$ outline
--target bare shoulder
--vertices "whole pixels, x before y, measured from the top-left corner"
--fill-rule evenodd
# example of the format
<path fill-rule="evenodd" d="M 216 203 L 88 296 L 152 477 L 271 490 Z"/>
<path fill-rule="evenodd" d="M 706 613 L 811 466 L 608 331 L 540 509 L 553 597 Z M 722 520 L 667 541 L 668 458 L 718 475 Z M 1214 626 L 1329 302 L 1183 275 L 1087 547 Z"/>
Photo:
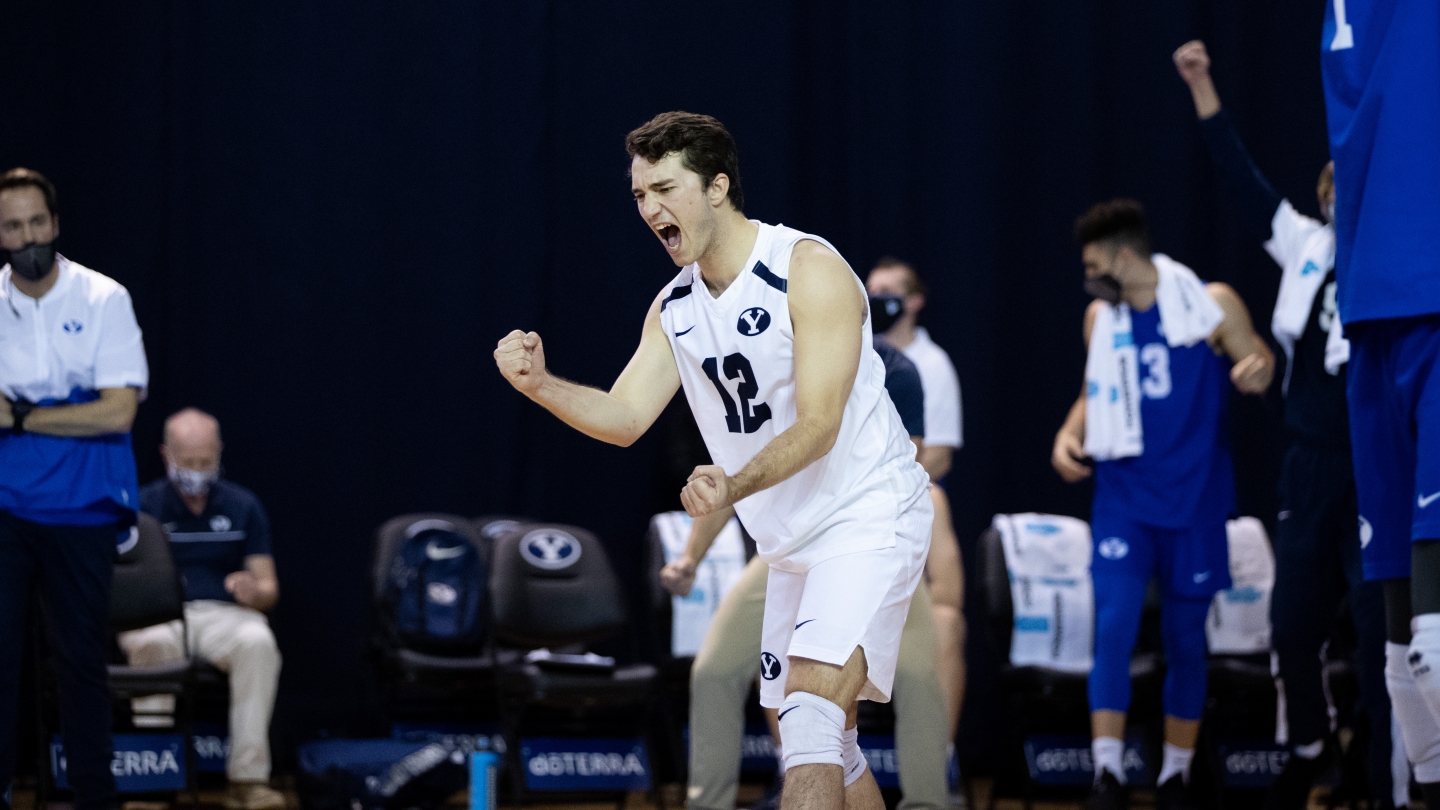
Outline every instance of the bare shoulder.
<path fill-rule="evenodd" d="M 1207 292 L 1214 301 L 1228 310 L 1233 306 L 1245 307 L 1243 301 L 1234 288 L 1223 282 L 1208 282 L 1205 286 Z"/>
<path fill-rule="evenodd" d="M 1088 345 L 1089 339 L 1093 329 L 1094 324 L 1102 309 L 1106 306 L 1105 302 L 1099 299 L 1095 299 L 1090 302 L 1085 311 L 1083 319 L 1083 333 L 1085 341 Z"/>
<path fill-rule="evenodd" d="M 823 302 L 827 307 L 844 302 L 852 302 L 857 311 L 863 309 L 864 300 L 858 280 L 849 265 L 832 249 L 811 239 L 805 239 L 798 242 L 792 250 L 789 274 L 789 295 L 793 302 L 798 298 L 802 305 L 812 300 Z"/>

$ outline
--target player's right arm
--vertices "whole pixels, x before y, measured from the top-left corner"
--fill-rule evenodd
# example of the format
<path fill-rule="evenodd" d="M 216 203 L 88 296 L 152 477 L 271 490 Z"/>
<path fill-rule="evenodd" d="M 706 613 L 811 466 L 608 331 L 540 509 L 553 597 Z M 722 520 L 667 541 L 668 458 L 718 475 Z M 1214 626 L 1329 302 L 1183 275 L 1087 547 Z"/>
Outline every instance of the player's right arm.
<path fill-rule="evenodd" d="M 734 506 L 728 506 L 694 520 L 684 553 L 675 560 L 665 565 L 660 572 L 660 580 L 663 587 L 672 594 L 683 597 L 688 596 L 695 580 L 698 564 L 702 561 L 725 526 L 735 515 Z"/>
<path fill-rule="evenodd" d="M 1190 88 L 1201 130 L 1222 188 L 1236 208 L 1241 221 L 1248 231 L 1264 242 L 1272 239 L 1272 223 L 1283 199 L 1253 162 L 1228 114 L 1222 114 L 1222 106 L 1210 72 L 1211 62 L 1204 44 L 1201 40 L 1193 40 L 1181 46 L 1172 56 L 1179 74 Z"/>
<path fill-rule="evenodd" d="M 540 336 L 534 332 L 513 331 L 500 340 L 494 355 L 501 374 L 518 390 L 572 427 L 593 438 L 621 446 L 630 446 L 653 424 L 680 386 L 679 374 L 673 352 L 663 332 L 660 320 L 661 296 L 657 296 L 647 314 L 640 343 L 634 355 L 608 392 L 569 381 L 550 373 L 547 368 Z"/>
<path fill-rule="evenodd" d="M 1056 436 L 1052 450 L 1052 465 L 1066 482 L 1074 483 L 1089 477 L 1092 472 L 1084 447 L 1086 410 L 1086 383 L 1083 379 L 1081 391 Z M 1087 352 L 1095 318 L 1104 302 L 1097 300 L 1088 305 L 1084 318 L 1083 331 Z"/>

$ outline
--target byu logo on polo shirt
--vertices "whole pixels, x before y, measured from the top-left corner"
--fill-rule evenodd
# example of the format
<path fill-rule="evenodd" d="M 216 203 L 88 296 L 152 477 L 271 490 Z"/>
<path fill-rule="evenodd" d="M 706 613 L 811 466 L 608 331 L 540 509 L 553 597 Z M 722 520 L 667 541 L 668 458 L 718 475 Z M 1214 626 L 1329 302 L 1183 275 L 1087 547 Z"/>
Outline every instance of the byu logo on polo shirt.
<path fill-rule="evenodd" d="M 215 515 L 209 522 L 210 527 L 213 532 L 224 532 L 229 531 L 232 527 L 232 522 L 227 516 L 221 515 Z"/>
<path fill-rule="evenodd" d="M 1127 555 L 1129 550 L 1128 545 L 1124 540 L 1118 537 L 1110 537 L 1101 541 L 1097 548 L 1100 555 L 1107 559 L 1115 560 L 1123 558 Z"/>
<path fill-rule="evenodd" d="M 781 671 L 781 663 L 777 657 L 768 652 L 762 652 L 761 659 L 761 675 L 766 680 L 773 680 L 777 678 Z"/>
<path fill-rule="evenodd" d="M 521 538 L 520 547 L 521 556 L 534 566 L 548 570 L 558 570 L 567 568 L 577 562 L 581 555 L 581 546 L 578 540 L 568 533 L 559 529 L 535 529 Z"/>
<path fill-rule="evenodd" d="M 76 334 L 80 333 L 83 329 L 83 322 L 73 319 L 68 321 L 67 321 L 62 325 L 62 329 L 67 333 Z"/>
<path fill-rule="evenodd" d="M 771 321 L 771 317 L 765 309 L 758 307 L 751 307 L 742 312 L 737 323 L 737 329 L 742 335 L 749 336 L 759 335 L 767 329 Z"/>

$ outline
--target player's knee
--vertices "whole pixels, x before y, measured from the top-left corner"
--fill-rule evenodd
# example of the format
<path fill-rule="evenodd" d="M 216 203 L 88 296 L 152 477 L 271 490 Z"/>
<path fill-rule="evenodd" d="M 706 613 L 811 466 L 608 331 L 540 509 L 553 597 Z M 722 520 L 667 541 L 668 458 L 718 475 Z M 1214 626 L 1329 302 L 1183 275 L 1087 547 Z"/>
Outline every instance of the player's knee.
<path fill-rule="evenodd" d="M 1414 766 L 1415 778 L 1422 783 L 1440 782 L 1440 729 L 1414 677 L 1409 663 L 1410 651 L 1404 644 L 1386 643 L 1385 684 L 1399 724 L 1407 755 Z"/>
<path fill-rule="evenodd" d="M 236 630 L 236 636 L 234 640 L 236 655 L 255 661 L 279 661 L 280 656 L 277 644 L 273 634 L 267 625 L 255 623 L 243 625 Z"/>
<path fill-rule="evenodd" d="M 784 765 L 787 770 L 800 765 L 817 764 L 828 764 L 846 767 L 844 734 L 845 736 L 846 712 L 840 706 L 817 695 L 806 692 L 792 692 L 786 698 L 779 711 L 779 725 L 783 745 Z"/>
<path fill-rule="evenodd" d="M 860 778 L 864 773 L 867 767 L 867 762 L 858 744 L 858 728 L 852 727 L 842 731 L 842 752 L 844 775 L 844 786 L 848 787 Z"/>
<path fill-rule="evenodd" d="M 125 641 L 124 647 L 128 661 L 135 666 L 151 665 L 178 660 L 184 657 L 184 650 L 178 639 L 164 633 L 151 632 L 147 629 L 128 637 Z"/>

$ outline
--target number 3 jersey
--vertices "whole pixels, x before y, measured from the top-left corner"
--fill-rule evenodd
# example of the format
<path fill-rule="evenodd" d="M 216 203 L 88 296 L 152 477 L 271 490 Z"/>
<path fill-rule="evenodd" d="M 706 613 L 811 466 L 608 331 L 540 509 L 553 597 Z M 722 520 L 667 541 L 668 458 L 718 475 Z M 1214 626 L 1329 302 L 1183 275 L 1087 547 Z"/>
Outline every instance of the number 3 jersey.
<path fill-rule="evenodd" d="M 791 253 L 798 242 L 808 239 L 835 249 L 822 239 L 785 227 L 756 223 L 760 229 L 753 249 L 737 279 L 717 298 L 708 291 L 695 264 L 683 268 L 662 299 L 661 324 L 673 349 L 685 394 L 714 462 L 732 476 L 796 420 L 794 338 L 787 297 Z M 845 406 L 839 434 L 831 451 L 786 480 L 735 503 L 736 511 L 765 561 L 784 570 L 802 571 L 819 562 L 846 553 L 893 547 L 897 517 L 918 500 L 927 497 L 928 477 L 915 458 L 915 448 L 884 388 L 885 366 L 873 349 L 868 313 L 860 335 L 861 359 L 853 387 Z"/>
<path fill-rule="evenodd" d="M 1169 347 L 1162 331 L 1158 305 L 1143 312 L 1131 310 L 1132 338 L 1138 349 L 1142 423 L 1144 427 L 1144 450 L 1142 455 L 1097 463 L 1094 508 L 1095 515 L 1116 516 L 1157 527 L 1184 527 L 1207 521 L 1224 521 L 1234 509 L 1234 480 L 1226 427 L 1226 415 L 1229 396 L 1229 360 L 1216 355 L 1204 340 L 1188 347 Z"/>

